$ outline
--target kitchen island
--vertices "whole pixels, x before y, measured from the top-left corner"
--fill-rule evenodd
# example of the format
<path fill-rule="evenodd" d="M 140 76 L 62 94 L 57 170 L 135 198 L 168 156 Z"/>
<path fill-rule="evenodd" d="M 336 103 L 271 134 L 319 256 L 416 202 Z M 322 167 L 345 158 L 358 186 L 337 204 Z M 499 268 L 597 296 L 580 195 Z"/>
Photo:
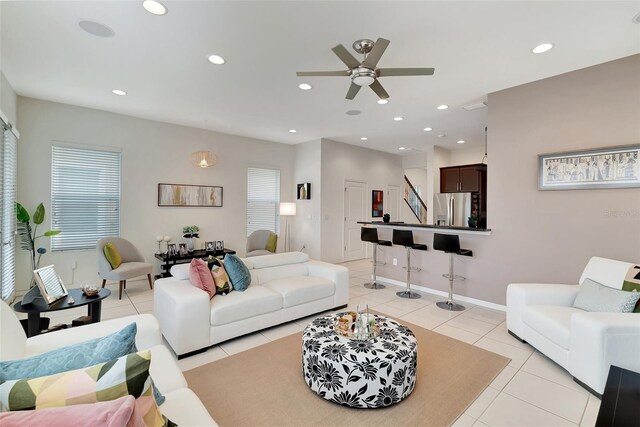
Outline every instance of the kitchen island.
<path fill-rule="evenodd" d="M 368 222 L 362 221 L 357 223 L 359 224 L 377 227 L 410 229 L 414 231 L 425 231 L 449 234 L 469 234 L 490 235 L 492 229 L 451 226 L 441 226 L 415 223 L 395 222 L 372 221 Z"/>

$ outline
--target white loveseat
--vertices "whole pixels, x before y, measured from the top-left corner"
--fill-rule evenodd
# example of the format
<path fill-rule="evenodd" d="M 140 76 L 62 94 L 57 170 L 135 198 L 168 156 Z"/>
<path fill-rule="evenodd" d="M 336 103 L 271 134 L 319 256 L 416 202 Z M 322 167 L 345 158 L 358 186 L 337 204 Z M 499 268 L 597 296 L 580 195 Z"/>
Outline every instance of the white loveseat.
<path fill-rule="evenodd" d="M 224 341 L 289 321 L 331 309 L 347 306 L 349 296 L 349 283 L 348 270 L 344 267 L 322 262 L 310 260 L 307 254 L 299 252 L 290 252 L 242 259 L 251 274 L 251 285 L 244 291 L 233 291 L 226 295 L 215 295 L 210 301 L 207 293 L 189 283 L 188 264 L 174 266 L 171 270 L 172 277 L 156 280 L 154 287 L 154 314 L 158 318 L 164 337 L 179 357 L 184 357 Z"/>
<path fill-rule="evenodd" d="M 603 393 L 610 366 L 615 365 L 640 373 L 640 313 L 587 312 L 572 306 L 580 285 L 550 284 L 509 284 L 507 291 L 507 328 L 512 334 L 529 343 L 568 371 L 577 381 L 599 394 Z M 592 257 L 582 273 L 579 283 L 581 284 L 588 278 L 611 288 L 621 289 L 626 273 L 633 264 L 599 257 Z"/>
<path fill-rule="evenodd" d="M 169 349 L 162 344 L 162 338 L 157 320 L 151 314 L 134 315 L 78 327 L 71 328 L 27 338 L 20 323 L 10 307 L 0 300 L 0 360 L 13 360 L 35 355 L 66 346 L 114 333 L 134 322 L 137 324 L 136 347 L 140 350 L 151 349 L 150 374 L 156 387 L 167 398 L 160 408 L 161 412 L 169 419 L 180 426 L 217 426 L 200 400 L 188 387 L 184 377 Z"/>

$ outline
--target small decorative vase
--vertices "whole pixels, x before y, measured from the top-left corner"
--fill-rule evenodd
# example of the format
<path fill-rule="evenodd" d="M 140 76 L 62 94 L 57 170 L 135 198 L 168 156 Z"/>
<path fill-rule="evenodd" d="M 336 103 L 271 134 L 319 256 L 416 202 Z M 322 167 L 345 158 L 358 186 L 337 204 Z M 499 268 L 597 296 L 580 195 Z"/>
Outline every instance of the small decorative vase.
<path fill-rule="evenodd" d="M 190 252 L 194 252 L 194 243 L 193 238 L 189 237 L 191 238 L 186 238 L 187 244 L 187 251 Z"/>

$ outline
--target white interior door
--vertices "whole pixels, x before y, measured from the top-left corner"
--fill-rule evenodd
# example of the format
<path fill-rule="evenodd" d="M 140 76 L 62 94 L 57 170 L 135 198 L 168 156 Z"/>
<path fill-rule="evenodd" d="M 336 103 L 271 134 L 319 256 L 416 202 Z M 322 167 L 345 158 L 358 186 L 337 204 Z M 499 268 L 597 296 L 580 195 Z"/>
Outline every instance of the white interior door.
<path fill-rule="evenodd" d="M 400 187 L 393 185 L 388 185 L 387 194 L 387 198 L 385 202 L 385 213 L 389 213 L 391 221 L 400 221 L 400 206 L 399 202 L 400 192 Z"/>
<path fill-rule="evenodd" d="M 360 236 L 360 230 L 363 225 L 356 223 L 359 221 L 364 221 L 366 217 L 366 194 L 365 184 L 361 182 L 345 181 L 344 204 L 344 261 L 348 261 L 365 258 L 365 248 Z"/>

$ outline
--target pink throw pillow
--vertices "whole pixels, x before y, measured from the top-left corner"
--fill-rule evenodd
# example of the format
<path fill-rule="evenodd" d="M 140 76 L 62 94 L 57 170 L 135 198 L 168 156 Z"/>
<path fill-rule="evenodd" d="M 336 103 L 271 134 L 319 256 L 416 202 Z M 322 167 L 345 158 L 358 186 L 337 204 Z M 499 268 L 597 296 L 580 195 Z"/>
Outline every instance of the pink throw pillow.
<path fill-rule="evenodd" d="M 115 400 L 69 406 L 32 410 L 5 412 L 0 413 L 0 424 L 4 427 L 42 426 L 46 425 L 53 426 L 76 427 L 102 426 L 107 427 L 137 427 L 144 426 L 144 420 L 134 414 L 134 407 L 136 399 L 130 395 Z"/>
<path fill-rule="evenodd" d="M 205 261 L 196 258 L 191 261 L 189 271 L 189 276 L 191 284 L 199 288 L 208 293 L 210 300 L 216 293 L 216 288 L 212 274 L 208 267 L 208 265 Z"/>

